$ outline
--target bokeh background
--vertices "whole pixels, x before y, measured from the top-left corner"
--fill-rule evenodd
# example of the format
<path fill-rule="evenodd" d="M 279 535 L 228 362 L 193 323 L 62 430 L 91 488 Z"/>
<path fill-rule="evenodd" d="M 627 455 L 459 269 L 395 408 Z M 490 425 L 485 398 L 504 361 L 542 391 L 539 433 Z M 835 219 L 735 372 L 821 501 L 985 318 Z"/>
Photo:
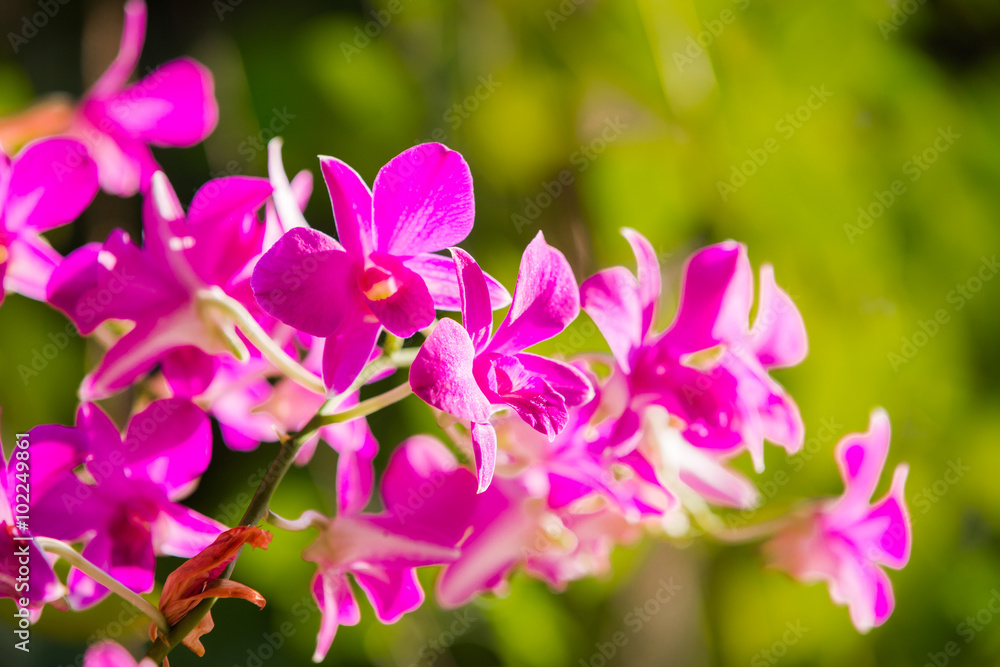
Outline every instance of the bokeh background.
<path fill-rule="evenodd" d="M 627 629 L 629 642 L 607 663 L 624 665 L 1000 665 L 1000 622 L 986 605 L 1000 590 L 1000 384 L 1000 279 L 996 262 L 1000 241 L 1000 7 L 990 0 L 851 0 L 815 3 L 760 0 L 375 0 L 371 3 L 243 0 L 152 2 L 142 70 L 188 53 L 213 69 L 221 111 L 220 126 L 202 146 L 156 154 L 185 202 L 206 179 L 224 172 L 263 175 L 267 163 L 261 146 L 275 130 L 285 138 L 285 165 L 318 173 L 317 153 L 342 157 L 370 181 L 384 162 L 413 143 L 439 139 L 466 155 L 476 180 L 477 226 L 464 246 L 511 287 L 522 248 L 539 229 L 569 256 L 580 279 L 601 267 L 632 261 L 618 228 L 631 225 L 650 237 L 660 254 L 668 290 L 660 326 L 668 323 L 682 261 L 695 247 L 732 237 L 748 244 L 752 263 L 770 262 L 806 317 L 812 352 L 805 363 L 778 375 L 800 404 L 809 431 L 807 452 L 793 459 L 771 447 L 760 483 L 767 502 L 752 520 L 767 518 L 802 497 L 840 492 L 832 451 L 838 436 L 863 429 L 874 405 L 886 406 L 895 426 L 889 464 L 911 463 L 908 493 L 916 540 L 910 566 L 892 575 L 898 607 L 890 622 L 863 637 L 854 631 L 845 609 L 832 606 L 824 586 L 803 587 L 763 567 L 757 548 L 647 541 L 618 551 L 610 579 L 574 583 L 562 595 L 517 575 L 508 596 L 449 613 L 429 604 L 389 628 L 372 622 L 341 629 L 328 663 L 342 665 L 603 665 L 598 644 Z M 269 551 L 245 555 L 236 573 L 269 600 L 263 612 L 241 602 L 220 602 L 203 661 L 182 649 L 171 655 L 172 665 L 308 665 L 319 617 L 308 605 L 311 570 L 297 555 L 309 537 L 279 532 Z M 121 1 L 60 0 L 56 14 L 14 53 L 9 40 L 41 6 L 36 0 L 3 0 L 0 11 L 0 114 L 17 111 L 39 96 L 62 90 L 77 97 L 114 56 L 119 38 Z M 67 321 L 40 304 L 12 295 L 0 311 L 0 400 L 4 441 L 40 422 L 72 423 L 76 386 L 97 353 L 76 337 L 34 377 L 18 373 Z M 146 626 L 114 598 L 85 614 L 47 611 L 34 632 L 30 656 L 12 651 L 11 602 L 0 603 L 0 664 L 50 666 L 77 665 L 95 630 L 141 652 Z M 275 448 L 237 455 L 218 445 L 214 465 L 189 503 L 205 513 L 235 523 Z M 49 235 L 62 252 L 103 237 L 115 226 L 137 231 L 139 202 L 101 195 L 77 224 Z M 333 453 L 324 450 L 306 470 L 296 470 L 277 493 L 276 510 L 294 516 L 307 506 L 332 511 Z M 371 420 L 385 454 L 410 431 L 434 428 L 415 398 Z M 634 634 L 625 616 L 671 580 L 681 591 Z M 602 342 L 584 317 L 555 346 L 601 348 Z M 306 215 L 316 227 L 333 229 L 328 199 L 320 182 Z M 129 407 L 126 396 L 106 406 L 122 422 Z M 959 625 L 978 614 L 978 632 Z M 178 563 L 162 560 L 160 579 Z M 943 653 L 955 641 L 958 656 Z"/>

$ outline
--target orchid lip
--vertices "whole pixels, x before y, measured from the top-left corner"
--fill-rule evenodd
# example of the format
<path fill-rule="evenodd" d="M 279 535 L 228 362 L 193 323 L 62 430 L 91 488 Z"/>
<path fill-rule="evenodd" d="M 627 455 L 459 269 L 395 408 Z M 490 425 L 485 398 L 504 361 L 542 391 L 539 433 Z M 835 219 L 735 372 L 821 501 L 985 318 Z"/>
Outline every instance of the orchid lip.
<path fill-rule="evenodd" d="M 396 277 L 389 271 L 379 266 L 371 266 L 364 269 L 358 279 L 359 288 L 367 299 L 374 301 L 383 300 L 395 294 L 399 287 Z"/>

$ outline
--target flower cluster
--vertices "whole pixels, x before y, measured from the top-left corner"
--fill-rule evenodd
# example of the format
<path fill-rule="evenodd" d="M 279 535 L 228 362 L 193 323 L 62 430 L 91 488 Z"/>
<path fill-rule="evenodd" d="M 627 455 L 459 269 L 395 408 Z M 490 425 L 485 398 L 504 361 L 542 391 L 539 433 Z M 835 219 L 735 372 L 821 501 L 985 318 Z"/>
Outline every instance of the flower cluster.
<path fill-rule="evenodd" d="M 417 568 L 440 566 L 433 597 L 443 606 L 459 606 L 484 593 L 500 593 L 517 568 L 559 590 L 569 582 L 607 572 L 614 547 L 651 535 L 679 537 L 701 532 L 732 540 L 711 507 L 750 509 L 761 503 L 754 482 L 730 463 L 745 452 L 757 474 L 764 470 L 766 442 L 794 455 L 803 445 L 804 427 L 796 403 L 769 371 L 799 364 L 809 351 L 804 321 L 766 263 L 756 283 L 745 245 L 729 240 L 698 250 L 684 264 L 678 309 L 660 331 L 661 277 L 657 255 L 642 233 L 623 229 L 638 269 L 608 268 L 579 283 L 566 257 L 539 233 L 525 248 L 512 294 L 460 246 L 474 228 L 473 176 L 463 156 L 439 143 L 418 144 L 387 162 L 370 187 L 350 166 L 333 157 L 319 157 L 336 224 L 336 238 L 312 228 L 302 215 L 313 186 L 309 171 L 287 178 L 276 139 L 269 146 L 268 178 L 228 177 L 206 182 L 185 209 L 153 159 L 148 145 L 190 146 L 210 133 L 218 116 L 209 73 L 193 60 L 175 60 L 128 86 L 143 40 L 146 12 L 141 0 L 129 0 L 120 55 L 71 114 L 58 136 L 32 139 L 12 158 L 0 157 L 0 274 L 5 289 L 47 302 L 107 348 L 81 385 L 75 426 L 43 425 L 29 431 L 32 479 L 29 527 L 19 521 L 18 482 L 27 467 L 15 456 L 0 472 L 0 592 L 37 616 L 45 605 L 82 610 L 114 591 L 130 599 L 153 589 L 157 556 L 191 558 L 168 581 L 158 609 L 150 609 L 155 643 L 143 665 L 160 662 L 176 643 L 204 653 L 199 637 L 211 629 L 210 617 L 196 616 L 201 599 L 229 596 L 265 603 L 256 591 L 227 579 L 241 544 L 265 546 L 272 537 L 255 526 L 265 519 L 280 529 L 318 531 L 301 558 L 317 567 L 312 591 L 323 614 L 314 659 L 325 658 L 339 626 L 358 624 L 362 614 L 353 581 L 382 623 L 392 623 L 425 601 Z M 876 409 L 868 433 L 844 437 L 835 453 L 847 489 L 840 499 L 814 501 L 761 531 L 771 563 L 804 582 L 824 581 L 861 632 L 885 622 L 894 597 L 883 567 L 901 568 L 909 558 L 911 531 L 903 491 L 907 467 L 897 467 L 888 496 L 870 505 L 889 451 L 889 417 Z M 227 447 L 243 452 L 277 440 L 279 453 L 238 527 L 230 529 L 180 504 L 211 464 L 213 418 Z M 101 186 L 107 193 L 144 198 L 141 239 L 120 229 L 61 258 L 39 235 L 80 215 Z M 337 451 L 337 505 L 328 515 L 309 508 L 292 521 L 267 512 L 267 501 L 290 464 L 307 465 L 321 440 Z M 393 449 L 380 476 L 373 465 L 379 446 L 365 418 L 413 393 L 435 414 L 439 433 L 412 436 Z M 530 350 L 565 331 L 582 311 L 594 321 L 610 348 L 557 359 Z M 121 430 L 94 401 L 140 387 L 129 423 Z M 136 664 L 121 647 L 104 643 L 88 651 L 87 666 Z M 23 540 L 30 546 L 31 578 L 22 588 L 16 551 Z M 408 369 L 408 378 L 373 396 L 371 386 Z M 63 584 L 51 567 L 60 556 L 74 566 Z"/>

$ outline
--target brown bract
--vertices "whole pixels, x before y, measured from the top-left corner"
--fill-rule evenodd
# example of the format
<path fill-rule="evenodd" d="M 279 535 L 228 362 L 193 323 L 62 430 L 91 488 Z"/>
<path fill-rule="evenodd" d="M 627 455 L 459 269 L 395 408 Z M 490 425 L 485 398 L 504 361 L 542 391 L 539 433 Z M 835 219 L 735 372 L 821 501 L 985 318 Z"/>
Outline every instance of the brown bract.
<path fill-rule="evenodd" d="M 212 544 L 184 563 L 167 577 L 161 594 L 159 607 L 172 627 L 203 599 L 212 598 L 238 598 L 247 600 L 262 609 L 266 603 L 264 597 L 246 585 L 227 579 L 219 579 L 220 575 L 236 557 L 244 544 L 267 549 L 273 535 L 261 528 L 241 526 L 222 532 Z M 213 629 L 214 623 L 209 612 L 183 640 L 183 644 L 199 656 L 203 656 L 206 651 L 199 638 Z M 159 635 L 157 628 L 151 624 L 150 637 L 155 640 Z"/>

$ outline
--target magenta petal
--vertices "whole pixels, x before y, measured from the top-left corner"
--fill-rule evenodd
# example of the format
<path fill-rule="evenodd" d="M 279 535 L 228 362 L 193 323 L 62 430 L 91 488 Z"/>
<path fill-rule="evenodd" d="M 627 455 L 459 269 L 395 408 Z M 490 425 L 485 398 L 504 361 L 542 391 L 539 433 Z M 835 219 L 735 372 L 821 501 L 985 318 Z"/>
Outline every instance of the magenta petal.
<path fill-rule="evenodd" d="M 463 325 L 469 334 L 477 353 L 485 348 L 492 332 L 492 310 L 488 287 L 483 271 L 469 254 L 459 248 L 452 248 L 451 251 L 455 264 L 460 292 Z"/>
<path fill-rule="evenodd" d="M 83 144 L 75 140 L 63 138 L 51 138 L 32 142 L 25 146 L 13 160 L 3 216 L 7 230 L 13 232 L 26 228 L 41 232 L 66 224 L 77 218 L 90 203 L 98 190 L 97 168 Z"/>
<path fill-rule="evenodd" d="M 417 540 L 452 547 L 461 540 L 470 524 L 471 512 L 474 506 L 477 483 L 475 477 L 467 470 L 459 466 L 453 454 L 439 441 L 429 436 L 410 437 L 392 453 L 381 483 L 381 494 L 386 510 L 399 519 L 399 532 Z"/>
<path fill-rule="evenodd" d="M 354 578 L 365 593 L 372 605 L 379 621 L 386 624 L 396 623 L 404 614 L 419 608 L 424 599 L 424 593 L 417 579 L 414 569 L 404 569 L 369 567 L 365 569 L 353 571 Z"/>
<path fill-rule="evenodd" d="M 870 415 L 869 430 L 863 434 L 851 434 L 844 437 L 836 446 L 835 455 L 845 486 L 845 492 L 840 501 L 850 515 L 860 508 L 865 508 L 875 490 L 886 461 L 891 435 L 891 429 L 888 414 L 882 408 L 876 408 Z"/>
<path fill-rule="evenodd" d="M 117 341 L 105 354 L 98 366 L 84 379 L 78 392 L 82 400 L 97 400 L 111 395 L 129 386 L 139 377 L 151 370 L 165 353 L 182 346 L 194 344 L 208 348 L 212 345 L 201 326 L 194 327 L 187 311 L 179 311 L 165 315 L 160 321 L 141 322 L 127 334 Z"/>
<path fill-rule="evenodd" d="M 81 297 L 96 286 L 98 269 L 98 258 L 101 251 L 101 243 L 89 243 L 71 252 L 53 272 L 46 286 L 46 300 L 54 306 L 65 312 L 83 334 L 89 334 L 99 323 L 95 315 L 85 319 L 80 311 Z"/>
<path fill-rule="evenodd" d="M 199 189 L 191 203 L 183 229 L 193 245 L 184 250 L 184 257 L 204 283 L 211 285 L 225 285 L 242 272 L 262 253 L 265 228 L 257 219 L 256 212 L 271 194 L 272 188 L 266 179 L 236 176 L 213 179 Z"/>
<path fill-rule="evenodd" d="M 762 365 L 766 367 L 784 367 L 797 365 L 804 360 L 808 352 L 808 340 L 803 318 L 794 303 L 785 291 L 778 287 L 775 281 L 773 267 L 769 264 L 763 264 L 760 271 L 760 294 L 757 312 L 751 332 L 751 344 Z"/>
<path fill-rule="evenodd" d="M 473 375 L 473 363 L 475 355 L 472 342 L 467 332 L 454 320 L 442 319 L 420 349 L 411 367 L 409 380 L 414 393 L 430 405 L 459 418 L 480 423 L 488 422 L 490 414 L 490 405 Z"/>
<path fill-rule="evenodd" d="M 115 534 L 99 532 L 84 548 L 81 554 L 96 565 L 108 572 L 131 590 L 142 594 L 153 589 L 155 558 L 148 531 L 131 522 L 126 526 L 119 526 Z M 108 589 L 74 567 L 70 572 L 67 582 L 70 591 L 69 600 L 74 609 L 84 609 L 98 602 L 108 595 Z"/>
<path fill-rule="evenodd" d="M 218 108 L 214 93 L 214 82 L 210 71 L 198 62 L 188 58 L 181 58 L 162 65 L 144 78 L 107 100 L 106 114 L 129 134 L 151 143 L 163 146 L 190 146 L 201 141 L 211 133 L 218 121 Z"/>
<path fill-rule="evenodd" d="M 892 587 L 888 577 L 883 570 L 876 569 L 875 574 L 875 594 L 873 611 L 874 615 L 874 624 L 876 627 L 882 625 L 891 615 L 894 609 L 895 603 Z"/>
<path fill-rule="evenodd" d="M 682 290 L 677 314 L 667 333 L 667 339 L 679 352 L 688 353 L 710 348 L 722 342 L 739 341 L 746 332 L 753 294 L 753 278 L 745 247 L 732 240 L 699 250 L 689 259 L 685 269 Z"/>
<path fill-rule="evenodd" d="M 876 551 L 873 560 L 877 560 L 889 567 L 899 569 L 905 566 L 909 559 L 912 546 L 912 532 L 911 521 L 906 503 L 904 488 L 909 467 L 902 463 L 895 470 L 890 491 L 885 497 L 873 507 L 863 524 L 876 524 L 884 527 L 876 539 Z"/>
<path fill-rule="evenodd" d="M 133 416 L 128 426 L 124 443 L 125 449 L 125 462 L 132 478 L 145 477 L 162 487 L 169 495 L 183 488 L 198 478 L 207 468 L 211 459 L 212 437 L 210 421 L 202 410 L 186 399 L 172 398 L 154 401 L 147 408 Z"/>
<path fill-rule="evenodd" d="M 326 656 L 336 635 L 337 628 L 341 625 L 356 625 L 360 620 L 360 612 L 346 577 L 339 573 L 325 573 L 321 570 L 313 579 L 312 592 L 322 615 L 317 640 L 317 646 L 313 656 L 313 662 L 321 662 Z"/>
<path fill-rule="evenodd" d="M 372 209 L 372 194 L 362 178 L 350 167 L 345 163 L 332 157 L 321 156 L 320 160 L 322 173 L 329 192 L 333 209 L 338 238 L 348 252 L 357 257 L 365 257 L 373 251 Z"/>
<path fill-rule="evenodd" d="M 578 316 L 580 308 L 579 289 L 569 263 L 561 252 L 546 243 L 543 234 L 539 232 L 523 254 L 510 310 L 489 344 L 489 351 L 506 353 L 517 352 L 556 335 Z"/>
<path fill-rule="evenodd" d="M 251 285 L 258 303 L 264 311 L 292 327 L 308 334 L 325 337 L 333 334 L 344 320 L 344 304 L 355 290 L 355 266 L 348 253 L 335 240 L 319 231 L 296 227 L 283 236 L 258 261 L 251 280 Z"/>
<path fill-rule="evenodd" d="M 325 384 L 337 395 L 349 389 L 371 357 L 379 336 L 381 325 L 367 314 L 359 312 L 356 307 L 354 314 L 349 314 L 337 331 L 325 340 L 322 371 Z"/>
<path fill-rule="evenodd" d="M 658 257 L 650 242 L 641 234 L 632 228 L 623 228 L 621 232 L 630 245 L 636 258 L 638 283 L 643 315 L 642 335 L 649 334 L 655 322 L 657 308 L 661 293 L 661 277 Z"/>
<path fill-rule="evenodd" d="M 489 422 L 481 423 L 473 422 L 471 426 L 472 439 L 476 463 L 478 483 L 477 493 L 483 493 L 489 488 L 494 474 L 497 448 L 497 438 L 495 430 Z"/>
<path fill-rule="evenodd" d="M 523 367 L 525 371 L 531 375 L 544 379 L 549 386 L 560 394 L 567 406 L 573 407 L 585 404 L 594 397 L 595 391 L 588 377 L 573 365 L 529 353 L 518 353 L 516 357 Z"/>
<path fill-rule="evenodd" d="M 474 206 L 472 177 L 468 165 L 460 154 L 438 143 L 425 143 L 408 149 L 393 159 L 380 170 L 375 180 L 373 191 L 376 250 L 396 255 L 409 256 L 440 250 L 457 244 L 467 237 L 473 226 Z"/>
<path fill-rule="evenodd" d="M 433 298 L 436 310 L 460 311 L 462 306 L 461 296 L 456 277 L 456 268 L 453 258 L 427 253 L 404 260 L 405 264 L 423 278 Z M 484 273 L 491 304 L 491 309 L 495 311 L 511 304 L 511 297 L 507 289 L 489 274 Z"/>
<path fill-rule="evenodd" d="M 5 271 L 2 277 L 4 289 L 37 300 L 45 300 L 47 284 L 62 258 L 43 238 L 29 233 L 14 239 L 7 248 L 8 256 L 4 265 Z"/>
<path fill-rule="evenodd" d="M 369 310 L 389 332 L 406 339 L 433 322 L 435 313 L 433 300 L 422 278 L 393 256 L 375 253 L 369 259 L 374 263 L 366 267 L 359 280 L 359 285 Z"/>
<path fill-rule="evenodd" d="M 361 512 L 370 499 L 374 484 L 374 470 L 370 459 L 360 456 L 356 451 L 340 452 L 337 463 L 337 508 L 339 514 L 355 514 Z M 357 421 L 363 424 L 363 419 Z"/>
<path fill-rule="evenodd" d="M 170 503 L 163 507 L 159 516 L 151 526 L 154 549 L 157 554 L 186 558 L 191 558 L 211 544 L 226 527 L 220 523 L 195 511 L 176 503 Z"/>
<path fill-rule="evenodd" d="M 631 372 L 633 355 L 641 343 L 645 330 L 643 326 L 643 311 L 638 282 L 624 267 L 615 267 L 600 272 L 583 281 L 580 290 L 582 307 L 595 323 L 607 342 L 619 366 L 627 373 Z"/>

